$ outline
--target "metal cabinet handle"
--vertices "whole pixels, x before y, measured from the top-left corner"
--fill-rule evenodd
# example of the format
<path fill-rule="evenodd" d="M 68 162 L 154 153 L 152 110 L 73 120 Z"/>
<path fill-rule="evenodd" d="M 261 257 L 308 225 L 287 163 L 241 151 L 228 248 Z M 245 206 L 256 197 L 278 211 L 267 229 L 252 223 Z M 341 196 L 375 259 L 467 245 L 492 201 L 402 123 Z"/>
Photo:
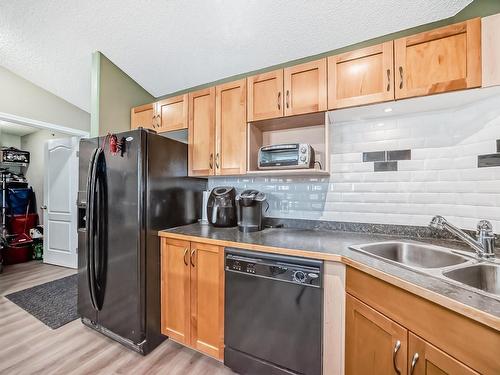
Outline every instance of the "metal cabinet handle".
<path fill-rule="evenodd" d="M 400 79 L 400 83 L 399 88 L 402 89 L 403 87 L 403 67 L 401 66 L 399 66 Z"/>
<path fill-rule="evenodd" d="M 401 344 L 400 340 L 397 340 L 395 344 L 394 350 L 393 353 L 393 367 L 396 373 L 399 375 L 401 374 L 401 372 L 397 367 L 396 360 L 397 354 L 401 346 Z"/>
<path fill-rule="evenodd" d="M 215 159 L 215 164 L 217 169 L 219 169 L 219 153 L 217 153 Z"/>
<path fill-rule="evenodd" d="M 390 84 L 391 86 L 390 80 L 390 76 L 391 70 L 389 69 L 387 69 L 387 81 L 388 79 L 387 90 L 389 93 L 390 89 Z"/>
<path fill-rule="evenodd" d="M 187 266 L 188 266 L 188 262 L 186 257 L 188 252 L 188 248 L 185 248 L 184 253 L 184 257 L 183 255 L 184 260 L 184 264 Z"/>
<path fill-rule="evenodd" d="M 193 258 L 194 253 L 195 255 L 196 249 L 193 249 L 191 252 L 190 258 L 190 262 L 192 267 L 195 267 L 195 264 Z"/>
<path fill-rule="evenodd" d="M 281 92 L 278 92 L 277 102 L 278 108 L 279 111 L 281 108 Z"/>
<path fill-rule="evenodd" d="M 419 354 L 417 353 L 416 352 L 413 356 L 411 363 L 410 371 L 410 375 L 412 375 L 416 366 L 417 362 L 419 358 Z"/>
<path fill-rule="evenodd" d="M 209 164 L 209 168 L 212 169 L 213 169 L 213 153 L 210 154 Z"/>
<path fill-rule="evenodd" d="M 288 89 L 286 92 L 286 108 L 289 108 L 289 98 L 290 94 Z"/>

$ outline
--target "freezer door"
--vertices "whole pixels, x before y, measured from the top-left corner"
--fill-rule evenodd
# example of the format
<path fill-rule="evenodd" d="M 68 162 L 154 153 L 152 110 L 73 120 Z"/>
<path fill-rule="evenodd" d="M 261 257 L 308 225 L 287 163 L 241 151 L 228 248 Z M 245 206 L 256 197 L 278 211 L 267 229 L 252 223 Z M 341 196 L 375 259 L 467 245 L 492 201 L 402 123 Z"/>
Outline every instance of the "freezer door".
<path fill-rule="evenodd" d="M 135 343 L 139 343 L 145 339 L 145 313 L 144 250 L 145 243 L 144 234 L 144 168 L 145 162 L 144 158 L 146 135 L 144 131 L 133 131 L 118 134 L 126 139 L 126 150 L 123 156 L 110 154 L 107 145 L 105 155 L 106 160 L 107 198 L 107 246 L 104 294 L 102 308 L 98 313 L 98 323 L 114 333 Z"/>
<path fill-rule="evenodd" d="M 88 255 L 86 240 L 86 216 L 87 202 L 86 198 L 87 188 L 87 180 L 90 160 L 93 153 L 97 146 L 97 138 L 92 139 L 83 139 L 80 141 L 79 154 L 79 186 L 77 206 L 78 212 L 78 298 L 77 309 L 79 316 L 84 317 L 95 322 L 97 319 L 97 312 L 93 305 L 91 300 L 89 284 Z"/>

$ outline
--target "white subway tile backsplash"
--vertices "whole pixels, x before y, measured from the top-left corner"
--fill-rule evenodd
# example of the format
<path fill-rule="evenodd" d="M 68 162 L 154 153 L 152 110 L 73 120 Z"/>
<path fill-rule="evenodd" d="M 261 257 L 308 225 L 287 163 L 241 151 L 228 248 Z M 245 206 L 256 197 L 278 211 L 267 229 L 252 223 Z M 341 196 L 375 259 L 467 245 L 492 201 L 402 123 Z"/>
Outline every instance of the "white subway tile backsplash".
<path fill-rule="evenodd" d="M 240 191 L 247 188 L 262 190 L 267 194 L 270 207 L 267 215 L 277 217 L 288 218 L 414 225 L 427 225 L 432 215 L 441 214 L 460 227 L 474 230 L 478 220 L 483 218 L 491 220 L 496 232 L 500 232 L 500 167 L 477 168 L 477 155 L 496 152 L 496 139 L 500 139 L 500 114 L 499 97 L 492 97 L 459 109 L 393 117 L 376 120 L 330 124 L 330 177 L 311 178 L 305 177 L 245 177 L 209 178 L 209 187 L 221 185 L 233 185 Z M 363 162 L 363 152 L 398 150 L 411 149 L 411 160 L 398 160 L 398 171 L 388 172 L 373 172 L 373 162 Z"/>

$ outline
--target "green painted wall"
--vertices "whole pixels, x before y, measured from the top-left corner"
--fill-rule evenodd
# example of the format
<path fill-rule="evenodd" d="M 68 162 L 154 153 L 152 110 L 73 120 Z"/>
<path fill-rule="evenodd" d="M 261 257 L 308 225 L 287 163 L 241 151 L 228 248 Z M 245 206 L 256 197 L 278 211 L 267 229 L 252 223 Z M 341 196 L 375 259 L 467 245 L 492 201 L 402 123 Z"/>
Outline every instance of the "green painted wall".
<path fill-rule="evenodd" d="M 329 51 L 316 55 L 295 60 L 253 71 L 233 76 L 182 90 L 162 96 L 156 99 L 162 99 L 213 86 L 219 84 L 236 80 L 249 76 L 306 62 L 311 61 L 328 56 L 351 51 L 403 37 L 430 30 L 477 17 L 483 17 L 494 14 L 500 13 L 500 0 L 475 0 L 454 16 L 449 18 L 386 35 L 341 48 Z"/>
<path fill-rule="evenodd" d="M 114 133 L 129 130 L 130 128 L 130 108 L 154 101 L 155 99 L 151 94 L 144 89 L 100 52 L 96 51 L 92 56 L 91 107 L 91 136 L 104 135 L 110 132 Z"/>

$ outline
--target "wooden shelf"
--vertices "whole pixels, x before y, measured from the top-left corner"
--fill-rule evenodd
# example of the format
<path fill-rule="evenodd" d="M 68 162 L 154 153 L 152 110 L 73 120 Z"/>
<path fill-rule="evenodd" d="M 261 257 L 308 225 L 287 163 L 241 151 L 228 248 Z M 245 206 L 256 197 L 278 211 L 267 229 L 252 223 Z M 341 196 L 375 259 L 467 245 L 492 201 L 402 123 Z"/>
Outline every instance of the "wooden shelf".
<path fill-rule="evenodd" d="M 289 170 L 265 170 L 247 171 L 246 175 L 249 176 L 329 176 L 330 172 L 325 170 L 317 169 L 291 169 Z"/>
<path fill-rule="evenodd" d="M 306 114 L 283 117 L 270 119 L 251 122 L 253 126 L 263 132 L 269 131 L 273 131 L 300 128 L 321 125 L 325 125 L 325 111 L 321 112 L 318 112 Z"/>

